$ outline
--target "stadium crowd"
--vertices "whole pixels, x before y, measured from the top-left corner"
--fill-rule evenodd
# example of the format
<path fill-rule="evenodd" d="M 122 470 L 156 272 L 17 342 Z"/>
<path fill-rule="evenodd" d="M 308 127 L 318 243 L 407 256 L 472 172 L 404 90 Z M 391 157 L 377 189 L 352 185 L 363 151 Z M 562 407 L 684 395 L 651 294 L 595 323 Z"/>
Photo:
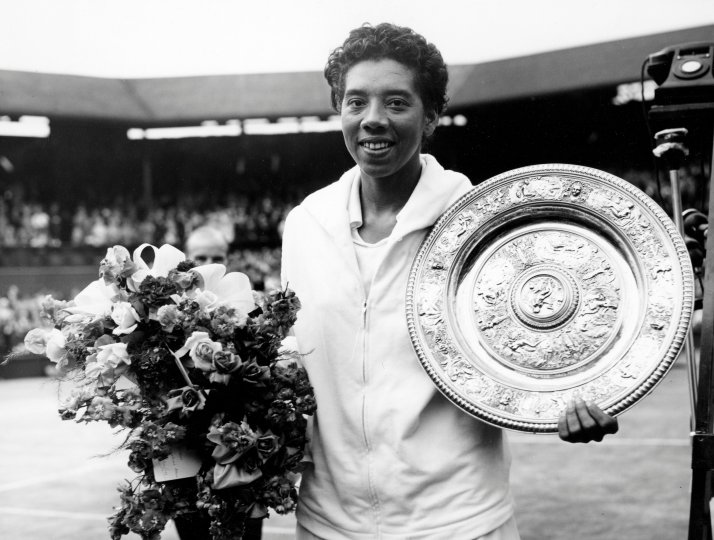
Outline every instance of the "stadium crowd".
<path fill-rule="evenodd" d="M 127 201 L 120 201 L 108 206 L 91 206 L 81 203 L 72 209 L 63 209 L 56 203 L 45 205 L 34 202 L 18 202 L 10 198 L 0 199 L 0 241 L 4 247 L 32 247 L 87 246 L 100 247 L 118 244 L 125 245 L 137 245 L 141 243 L 182 245 L 188 233 L 196 227 L 209 223 L 222 230 L 231 244 L 275 244 L 279 242 L 283 219 L 295 202 L 265 196 L 253 198 L 247 196 L 229 195 L 221 205 L 214 206 L 198 205 L 190 198 L 183 198 L 175 204 L 158 206 L 145 210 Z"/>

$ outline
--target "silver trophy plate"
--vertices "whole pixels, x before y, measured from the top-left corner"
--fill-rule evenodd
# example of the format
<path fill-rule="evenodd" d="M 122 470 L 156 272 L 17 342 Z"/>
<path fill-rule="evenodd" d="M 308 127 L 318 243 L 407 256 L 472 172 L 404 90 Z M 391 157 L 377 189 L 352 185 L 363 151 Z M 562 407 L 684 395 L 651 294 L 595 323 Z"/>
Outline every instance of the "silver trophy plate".
<path fill-rule="evenodd" d="M 693 311 L 694 281 L 687 249 L 670 218 L 648 196 L 624 180 L 595 169 L 559 163 L 515 169 L 485 181 L 460 198 L 443 214 L 423 242 L 412 265 L 407 291 L 406 312 L 411 340 L 423 368 L 446 397 L 469 414 L 494 425 L 518 431 L 542 433 L 557 432 L 558 417 L 571 399 L 579 396 L 598 405 L 609 415 L 619 415 L 649 393 L 670 369 L 685 341 Z"/>

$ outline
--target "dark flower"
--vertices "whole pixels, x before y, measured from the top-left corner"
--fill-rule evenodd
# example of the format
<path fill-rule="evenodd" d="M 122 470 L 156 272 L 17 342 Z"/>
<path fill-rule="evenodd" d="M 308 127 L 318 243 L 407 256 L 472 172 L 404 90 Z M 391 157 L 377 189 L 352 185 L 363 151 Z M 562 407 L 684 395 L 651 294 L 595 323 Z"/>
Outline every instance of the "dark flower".
<path fill-rule="evenodd" d="M 297 313 L 301 306 L 299 299 L 291 289 L 269 293 L 266 297 L 263 311 L 266 322 L 275 327 L 280 333 L 282 338 L 286 335 L 289 328 L 292 327 L 297 319 Z"/>
<path fill-rule="evenodd" d="M 241 360 L 239 356 L 228 351 L 217 351 L 213 353 L 213 365 L 218 373 L 227 374 L 234 372 L 241 366 Z"/>
<path fill-rule="evenodd" d="M 181 388 L 172 390 L 168 392 L 166 400 L 167 411 L 180 410 L 181 415 L 185 415 L 198 410 L 202 410 L 206 402 L 206 397 L 195 389 L 187 386 Z"/>
<path fill-rule="evenodd" d="M 275 453 L 276 453 L 280 446 L 280 442 L 279 438 L 268 430 L 267 432 L 260 434 L 256 442 L 256 446 L 260 459 L 264 462 Z"/>
<path fill-rule="evenodd" d="M 136 295 L 139 301 L 149 308 L 153 308 L 158 309 L 160 306 L 172 303 L 171 296 L 178 293 L 178 288 L 175 283 L 164 277 L 154 277 L 150 275 L 145 277 L 143 281 L 139 284 L 139 289 Z"/>
<path fill-rule="evenodd" d="M 196 267 L 196 263 L 188 259 L 186 259 L 178 264 L 176 268 L 177 271 L 182 272 L 187 272 L 192 269 Z"/>
<path fill-rule="evenodd" d="M 312 415 L 316 410 L 317 406 L 316 401 L 313 395 L 305 395 L 298 398 L 295 402 L 295 406 L 297 410 L 300 414 L 308 415 Z"/>
<path fill-rule="evenodd" d="M 270 369 L 266 366 L 259 366 L 255 360 L 242 364 L 240 372 L 244 382 L 250 386 L 259 387 L 264 387 L 270 379 Z"/>
<path fill-rule="evenodd" d="M 217 463 L 224 465 L 231 464 L 244 454 L 250 449 L 254 447 L 258 438 L 256 433 L 251 429 L 247 422 L 244 421 L 239 424 L 234 422 L 230 422 L 218 428 L 212 428 L 207 436 L 208 440 L 217 445 L 212 454 Z"/>
<path fill-rule="evenodd" d="M 184 408 L 189 408 L 197 406 L 200 402 L 200 397 L 199 393 L 195 390 L 191 388 L 185 388 L 181 395 L 181 401 L 183 402 Z"/>
<path fill-rule="evenodd" d="M 196 273 L 188 271 L 180 271 L 177 269 L 171 269 L 168 274 L 168 280 L 174 283 L 180 288 L 184 290 L 190 288 L 194 286 L 198 283 L 198 276 Z"/>
<path fill-rule="evenodd" d="M 287 423 L 295 421 L 296 415 L 296 411 L 292 402 L 288 400 L 274 400 L 271 404 L 266 416 L 266 420 L 272 425 L 278 427 L 282 426 Z"/>
<path fill-rule="evenodd" d="M 274 508 L 280 514 L 284 514 L 294 509 L 297 501 L 297 494 L 294 483 L 285 476 L 274 476 L 267 481 L 263 490 L 262 497 L 263 501 L 269 506 Z"/>

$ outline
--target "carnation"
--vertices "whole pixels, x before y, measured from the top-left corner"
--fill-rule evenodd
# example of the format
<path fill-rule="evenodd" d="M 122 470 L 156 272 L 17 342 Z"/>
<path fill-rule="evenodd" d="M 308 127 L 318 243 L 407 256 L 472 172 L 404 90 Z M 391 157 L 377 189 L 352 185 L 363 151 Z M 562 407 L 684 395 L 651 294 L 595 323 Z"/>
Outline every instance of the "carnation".
<path fill-rule="evenodd" d="M 157 320 L 162 327 L 163 330 L 169 333 L 173 332 L 174 328 L 181 322 L 184 316 L 177 306 L 173 304 L 165 305 L 158 308 L 156 315 Z"/>

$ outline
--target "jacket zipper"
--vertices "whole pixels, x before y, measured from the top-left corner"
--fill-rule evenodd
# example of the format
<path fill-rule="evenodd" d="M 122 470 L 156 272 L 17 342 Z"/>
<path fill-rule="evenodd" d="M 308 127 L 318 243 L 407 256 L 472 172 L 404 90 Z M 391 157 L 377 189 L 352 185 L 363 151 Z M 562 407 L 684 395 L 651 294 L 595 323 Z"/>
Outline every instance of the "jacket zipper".
<path fill-rule="evenodd" d="M 362 379 L 363 383 L 362 396 L 362 427 L 364 443 L 368 452 L 371 450 L 366 425 L 366 396 L 367 374 L 367 353 L 366 349 L 367 345 L 367 300 L 365 299 L 362 306 Z"/>
<path fill-rule="evenodd" d="M 362 328 L 363 332 L 362 355 L 362 375 L 363 379 L 362 402 L 362 426 L 363 438 L 367 453 L 367 479 L 369 495 L 371 499 L 371 503 L 378 535 L 380 526 L 379 519 L 379 500 L 373 482 L 371 463 L 371 455 L 372 450 L 371 443 L 368 433 L 366 416 L 367 412 L 366 393 L 366 389 L 368 377 L 367 354 L 367 337 L 368 315 L 368 304 L 365 298 L 362 307 Z"/>

